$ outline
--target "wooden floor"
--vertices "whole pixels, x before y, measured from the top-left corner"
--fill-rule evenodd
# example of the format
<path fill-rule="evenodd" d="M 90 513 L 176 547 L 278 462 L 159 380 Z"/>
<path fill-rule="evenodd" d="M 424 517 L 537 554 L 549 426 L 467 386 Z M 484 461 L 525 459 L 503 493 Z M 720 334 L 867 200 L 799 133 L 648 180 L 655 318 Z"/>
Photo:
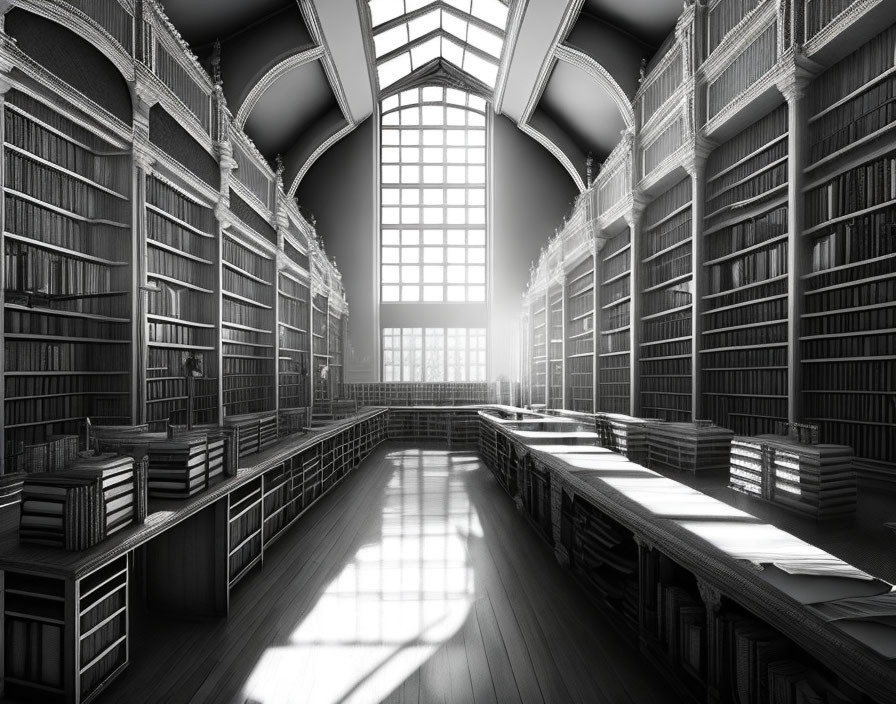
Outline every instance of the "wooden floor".
<path fill-rule="evenodd" d="M 137 613 L 132 621 L 131 666 L 97 701 L 103 702 L 309 702 L 329 704 L 348 702 L 526 702 L 610 704 L 677 702 L 663 680 L 598 613 L 517 510 L 474 454 L 384 444 L 331 495 L 320 502 L 266 553 L 264 564 L 234 589 L 228 618 L 190 622 Z"/>

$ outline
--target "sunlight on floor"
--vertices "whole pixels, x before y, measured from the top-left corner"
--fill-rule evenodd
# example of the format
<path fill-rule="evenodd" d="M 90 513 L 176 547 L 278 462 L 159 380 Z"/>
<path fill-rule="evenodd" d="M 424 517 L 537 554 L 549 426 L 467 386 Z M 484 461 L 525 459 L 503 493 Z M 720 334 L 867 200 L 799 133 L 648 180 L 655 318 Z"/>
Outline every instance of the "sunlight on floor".
<path fill-rule="evenodd" d="M 379 702 L 403 682 L 463 626 L 475 595 L 474 575 L 466 551 L 466 539 L 483 535 L 480 523 L 463 484 L 462 474 L 477 465 L 474 456 L 431 450 L 412 450 L 390 453 L 387 458 L 396 468 L 385 490 L 379 541 L 362 546 L 322 595 L 312 611 L 296 628 L 287 643 L 266 650 L 244 688 L 245 701 L 262 704 L 301 703 L 328 704 Z"/>

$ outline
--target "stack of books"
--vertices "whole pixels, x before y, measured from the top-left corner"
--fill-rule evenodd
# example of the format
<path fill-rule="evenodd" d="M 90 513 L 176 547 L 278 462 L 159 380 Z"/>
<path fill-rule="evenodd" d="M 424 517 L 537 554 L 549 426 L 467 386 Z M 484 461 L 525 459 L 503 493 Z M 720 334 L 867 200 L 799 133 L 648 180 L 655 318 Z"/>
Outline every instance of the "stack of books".
<path fill-rule="evenodd" d="M 708 421 L 698 421 L 694 423 L 683 423 L 650 422 L 647 427 L 648 441 L 648 467 L 655 469 L 670 469 L 694 473 L 713 470 L 724 471 L 728 469 L 733 431 L 716 426 Z"/>
<path fill-rule="evenodd" d="M 142 462 L 136 469 L 133 458 L 108 454 L 79 460 L 69 469 L 59 472 L 26 475 L 22 491 L 22 504 L 20 514 L 20 540 L 34 542 L 72 550 L 82 550 L 88 548 L 145 516 L 145 475 Z"/>
<path fill-rule="evenodd" d="M 158 498 L 188 498 L 208 487 L 208 471 L 210 464 L 209 442 L 205 435 L 178 438 L 149 443 L 147 452 L 149 459 L 148 482 L 148 491 L 150 496 Z M 214 441 L 216 470 L 219 474 L 223 472 L 223 441 Z M 219 454 L 217 442 L 221 443 Z"/>

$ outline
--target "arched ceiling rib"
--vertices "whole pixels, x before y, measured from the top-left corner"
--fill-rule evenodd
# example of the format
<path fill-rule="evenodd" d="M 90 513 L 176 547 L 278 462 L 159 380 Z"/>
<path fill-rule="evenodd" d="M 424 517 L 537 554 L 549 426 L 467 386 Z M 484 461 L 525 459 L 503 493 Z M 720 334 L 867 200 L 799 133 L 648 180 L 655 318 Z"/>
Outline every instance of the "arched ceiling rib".
<path fill-rule="evenodd" d="M 411 86 L 432 83 L 464 88 L 491 101 L 496 111 L 513 119 L 522 130 L 549 150 L 564 166 L 578 187 L 583 188 L 584 154 L 601 161 L 619 140 L 619 131 L 632 126 L 631 97 L 635 94 L 641 59 L 649 59 L 675 26 L 682 0 L 251 0 L 165 0 L 166 13 L 203 63 L 210 68 L 216 38 L 220 41 L 220 62 L 224 91 L 236 120 L 270 161 L 278 153 L 284 154 L 286 184 L 293 192 L 312 163 L 329 147 L 371 115 L 378 100 Z"/>

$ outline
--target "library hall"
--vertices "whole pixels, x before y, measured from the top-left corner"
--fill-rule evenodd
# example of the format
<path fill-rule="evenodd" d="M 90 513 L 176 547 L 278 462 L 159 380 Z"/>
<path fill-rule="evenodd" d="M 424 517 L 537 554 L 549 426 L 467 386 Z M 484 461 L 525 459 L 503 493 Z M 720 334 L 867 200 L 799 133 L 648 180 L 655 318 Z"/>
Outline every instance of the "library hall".
<path fill-rule="evenodd" d="M 896 704 L 896 0 L 0 0 L 0 333 L 3 339 L 0 477 L 0 703 L 60 704 Z"/>

